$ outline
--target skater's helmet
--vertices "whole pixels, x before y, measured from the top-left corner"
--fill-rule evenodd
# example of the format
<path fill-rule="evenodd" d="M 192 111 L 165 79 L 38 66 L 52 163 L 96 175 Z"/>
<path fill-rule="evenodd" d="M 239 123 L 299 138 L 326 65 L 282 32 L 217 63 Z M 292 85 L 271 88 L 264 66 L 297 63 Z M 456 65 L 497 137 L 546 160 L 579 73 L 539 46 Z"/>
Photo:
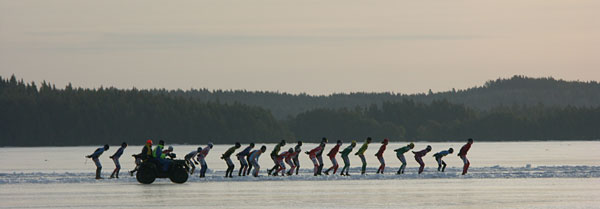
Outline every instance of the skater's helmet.
<path fill-rule="evenodd" d="M 283 146 L 287 143 L 286 142 L 285 140 L 281 140 L 280 145 Z"/>
<path fill-rule="evenodd" d="M 411 142 L 408 146 L 412 149 L 413 147 L 414 149 L 414 143 Z"/>
<path fill-rule="evenodd" d="M 342 144 L 343 143 L 342 140 L 337 140 L 337 144 Z"/>
<path fill-rule="evenodd" d="M 163 140 L 159 140 L 159 145 L 164 145 L 164 141 Z"/>
<path fill-rule="evenodd" d="M 146 144 L 148 144 L 152 145 L 153 143 L 151 139 L 148 139 L 146 142 Z"/>
<path fill-rule="evenodd" d="M 128 146 L 126 142 L 123 142 L 121 146 L 123 147 L 127 147 Z"/>
<path fill-rule="evenodd" d="M 297 144 L 297 145 L 302 146 L 303 142 L 302 141 L 298 141 Z"/>
<path fill-rule="evenodd" d="M 236 141 L 235 146 L 237 148 L 241 147 L 241 145 L 238 141 L 237 143 Z"/>
<path fill-rule="evenodd" d="M 429 145 L 425 148 L 430 151 L 431 149 L 432 151 L 432 147 Z"/>
<path fill-rule="evenodd" d="M 389 139 L 385 138 L 382 143 L 385 144 L 387 144 L 389 141 Z"/>
<path fill-rule="evenodd" d="M 468 141 L 468 143 L 473 143 L 473 139 L 471 138 L 469 138 Z"/>
<path fill-rule="evenodd" d="M 294 149 L 293 148 L 289 148 L 288 153 L 293 153 L 294 151 Z"/>
<path fill-rule="evenodd" d="M 208 147 L 212 149 L 213 147 L 213 143 L 211 142 L 210 141 L 207 145 Z"/>
<path fill-rule="evenodd" d="M 266 150 L 267 149 L 265 145 L 263 145 L 260 150 L 264 153 Z"/>
<path fill-rule="evenodd" d="M 169 146 L 167 150 L 169 151 L 173 151 L 173 147 L 171 146 Z"/>
<path fill-rule="evenodd" d="M 354 140 L 351 142 L 351 146 L 354 146 L 352 147 L 356 146 L 356 140 Z"/>
<path fill-rule="evenodd" d="M 250 147 L 253 147 L 251 148 L 255 147 L 255 144 L 254 143 L 250 143 Z"/>
<path fill-rule="evenodd" d="M 453 151 L 453 148 L 449 148 L 448 152 L 451 153 L 453 153 L 454 149 Z"/>
<path fill-rule="evenodd" d="M 327 143 L 328 141 L 329 140 L 325 137 L 323 137 L 321 142 L 323 142 Z"/>
<path fill-rule="evenodd" d="M 372 138 L 370 137 L 367 138 L 367 143 L 370 143 L 372 140 Z"/>
<path fill-rule="evenodd" d="M 197 150 L 197 152 L 201 152 L 202 151 L 202 147 L 198 147 Z"/>
<path fill-rule="evenodd" d="M 109 145 L 107 144 L 106 143 L 103 147 L 105 151 L 108 150 L 109 150 Z"/>

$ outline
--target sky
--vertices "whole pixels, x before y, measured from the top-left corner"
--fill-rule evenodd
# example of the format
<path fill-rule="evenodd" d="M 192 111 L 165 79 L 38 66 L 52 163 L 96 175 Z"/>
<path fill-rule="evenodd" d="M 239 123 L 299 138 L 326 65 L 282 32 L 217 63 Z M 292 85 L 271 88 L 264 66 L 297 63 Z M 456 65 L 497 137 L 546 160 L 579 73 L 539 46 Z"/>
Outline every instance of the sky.
<path fill-rule="evenodd" d="M 600 80 L 600 0 L 501 0 L 404 1 L 400 0 L 362 1 L 342 0 L 315 1 L 311 0 L 293 1 L 269 0 L 237 1 L 222 0 L 216 1 L 187 0 L 175 1 L 133 0 L 125 1 L 110 0 L 94 1 L 69 0 L 0 0 L 0 77 L 14 75 L 27 81 L 48 81 L 60 87 L 70 82 L 75 86 L 94 88 L 100 87 L 188 89 L 193 88 L 262 90 L 320 95 L 347 92 L 381 92 L 414 93 L 466 88 L 483 85 L 485 81 L 519 75 L 586 81 Z"/>

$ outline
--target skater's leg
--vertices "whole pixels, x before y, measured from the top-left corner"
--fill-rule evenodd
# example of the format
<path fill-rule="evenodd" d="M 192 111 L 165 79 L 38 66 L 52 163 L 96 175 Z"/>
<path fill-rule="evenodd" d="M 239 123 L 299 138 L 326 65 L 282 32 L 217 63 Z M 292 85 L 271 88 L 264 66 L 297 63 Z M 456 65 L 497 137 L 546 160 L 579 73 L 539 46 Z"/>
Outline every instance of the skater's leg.
<path fill-rule="evenodd" d="M 334 157 L 332 158 L 331 159 L 333 166 L 334 167 L 332 167 L 334 171 L 333 172 L 334 175 L 336 173 L 338 168 L 339 168 L 339 164 L 337 162 L 336 158 Z"/>
<path fill-rule="evenodd" d="M 207 170 L 207 166 L 206 162 L 204 158 L 200 159 L 201 168 L 200 172 L 200 176 L 201 178 L 205 177 L 205 174 Z"/>
<path fill-rule="evenodd" d="M 405 158 L 404 155 L 401 155 L 400 160 L 402 164 L 400 170 L 401 168 L 400 174 L 403 174 L 405 170 L 407 163 Z"/>
<path fill-rule="evenodd" d="M 233 162 L 232 162 L 230 158 L 225 158 L 225 160 L 227 164 L 228 167 L 226 173 L 226 177 L 232 177 L 232 173 L 234 169 L 234 165 L 235 166 Z"/>
<path fill-rule="evenodd" d="M 101 164 L 98 158 L 92 158 L 92 159 L 94 162 L 97 168 L 96 171 L 96 177 L 94 178 L 98 179 L 102 179 L 101 174 L 102 165 Z"/>
<path fill-rule="evenodd" d="M 228 177 L 229 172 L 231 167 L 227 161 L 228 160 L 224 159 L 226 163 L 227 168 L 225 173 L 225 177 Z"/>
<path fill-rule="evenodd" d="M 385 166 L 385 161 L 383 157 L 379 157 L 378 155 L 378 159 L 380 163 L 380 165 L 378 169 L 377 173 L 379 173 L 383 174 Z"/>
<path fill-rule="evenodd" d="M 114 178 L 117 171 L 117 160 L 116 162 L 114 158 L 112 159 L 114 164 L 115 164 L 115 168 L 111 174 L 109 178 Z"/>
<path fill-rule="evenodd" d="M 121 168 L 119 160 L 119 158 L 113 158 L 114 164 L 115 162 L 115 167 L 116 167 L 114 171 L 113 170 L 113 174 L 115 174 L 115 177 L 118 178 L 119 178 L 119 173 Z"/>
<path fill-rule="evenodd" d="M 235 168 L 235 165 L 230 158 L 228 158 L 228 161 L 231 165 L 231 167 L 230 171 L 229 176 L 232 177 L 232 174 Z"/>
<path fill-rule="evenodd" d="M 193 174 L 195 170 L 195 168 L 196 168 L 194 163 L 192 161 L 191 163 L 190 166 L 191 164 L 191 169 L 190 174 Z"/>
<path fill-rule="evenodd" d="M 436 160 L 438 164 L 438 171 L 441 171 L 442 166 L 442 162 L 441 158 L 437 157 L 436 156 Z"/>
<path fill-rule="evenodd" d="M 299 171 L 300 165 L 298 157 L 294 157 L 294 163 L 296 167 L 295 173 L 296 171 L 296 174 L 297 176 Z"/>
<path fill-rule="evenodd" d="M 271 156 L 272 161 L 274 162 L 274 166 L 269 170 L 268 171 L 268 175 L 271 175 L 273 171 L 275 171 L 279 166 L 279 165 L 276 158 L 278 156 Z"/>
<path fill-rule="evenodd" d="M 332 162 L 332 166 L 323 172 L 327 175 L 329 175 L 329 171 L 333 169 L 335 165 L 334 162 L 335 158 L 331 158 L 330 156 L 330 161 Z"/>
<path fill-rule="evenodd" d="M 467 156 L 461 156 L 461 160 L 462 159 L 464 164 L 463 169 L 462 175 L 465 175 L 467 173 L 468 169 L 468 168 L 470 165 L 470 163 L 466 157 Z"/>
<path fill-rule="evenodd" d="M 361 159 L 362 165 L 361 174 L 365 174 L 366 170 L 367 163 L 364 155 L 359 155 L 360 159 Z"/>
<path fill-rule="evenodd" d="M 292 175 L 296 167 L 296 165 L 294 164 L 292 164 L 290 170 L 288 171 L 288 175 Z"/>
<path fill-rule="evenodd" d="M 291 175 L 291 173 L 295 168 L 295 167 L 291 159 L 286 159 L 285 162 L 286 163 L 290 166 L 290 168 L 286 174 L 289 175 Z"/>
<path fill-rule="evenodd" d="M 350 166 L 350 162 L 348 156 L 342 156 L 344 163 L 345 164 L 341 172 L 343 175 L 344 171 L 346 171 L 346 175 L 348 174 L 349 166 Z"/>
<path fill-rule="evenodd" d="M 323 160 L 322 156 L 317 156 L 317 158 L 319 165 L 317 173 L 319 175 L 321 175 L 322 170 L 324 166 Z"/>
<path fill-rule="evenodd" d="M 141 158 L 137 157 L 135 157 L 135 163 L 136 165 L 134 169 L 130 171 L 129 172 L 132 177 L 133 175 L 133 173 L 137 171 L 139 166 L 140 165 L 142 161 Z"/>
<path fill-rule="evenodd" d="M 314 167 L 314 176 L 316 176 L 318 171 L 319 165 L 316 158 L 310 158 L 313 163 Z"/>
<path fill-rule="evenodd" d="M 254 161 L 253 159 L 252 164 L 254 168 L 253 176 L 256 177 L 258 177 L 259 172 L 260 168 L 260 167 L 257 161 L 255 159 Z"/>
<path fill-rule="evenodd" d="M 189 159 L 185 159 L 187 164 L 191 169 L 190 170 L 190 175 L 193 175 L 195 168 L 195 166 L 192 160 L 188 158 Z"/>
<path fill-rule="evenodd" d="M 247 175 L 249 176 L 252 170 L 253 166 L 253 164 L 252 164 L 250 159 L 249 156 L 246 158 L 247 163 L 248 161 L 248 166 L 246 175 Z"/>
<path fill-rule="evenodd" d="M 281 172 L 281 175 L 284 176 L 285 174 L 285 168 L 286 170 L 285 163 L 282 161 L 279 162 L 279 167 L 277 171 L 274 173 L 277 174 L 280 172 Z"/>
<path fill-rule="evenodd" d="M 422 160 L 422 158 L 418 157 L 415 156 L 415 160 L 419 163 L 420 167 L 419 168 L 418 174 L 421 174 L 423 172 L 425 164 L 424 163 Z"/>
<path fill-rule="evenodd" d="M 406 161 L 403 154 L 397 154 L 397 158 L 401 161 L 402 164 L 397 172 L 397 174 L 401 174 L 403 169 L 403 165 L 404 167 L 406 163 Z"/>
<path fill-rule="evenodd" d="M 441 170 L 443 172 L 444 172 L 447 165 L 443 160 L 441 161 L 443 166 Z"/>
<path fill-rule="evenodd" d="M 239 163 L 240 161 L 240 166 L 241 166 L 238 173 L 238 176 L 242 176 L 242 171 L 245 177 L 246 172 L 246 168 L 248 167 L 247 163 L 245 162 L 245 158 L 243 157 L 238 157 Z"/>

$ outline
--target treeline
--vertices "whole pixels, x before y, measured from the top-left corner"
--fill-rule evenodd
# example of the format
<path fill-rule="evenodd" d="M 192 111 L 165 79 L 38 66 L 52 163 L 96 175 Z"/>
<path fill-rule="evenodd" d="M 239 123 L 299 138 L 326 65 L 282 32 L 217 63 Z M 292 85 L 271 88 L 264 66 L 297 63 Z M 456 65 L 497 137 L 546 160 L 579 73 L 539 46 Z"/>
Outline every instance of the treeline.
<path fill-rule="evenodd" d="M 211 91 L 206 89 L 176 90 L 169 91 L 165 90 L 154 90 L 153 92 L 193 98 L 204 102 L 208 101 L 226 103 L 232 103 L 236 102 L 264 108 L 271 111 L 277 119 L 285 119 L 310 110 L 323 109 L 354 108 L 358 106 L 365 108 L 373 104 L 381 105 L 385 102 L 401 102 L 406 99 L 412 100 L 416 102 L 429 104 L 437 100 L 446 100 L 454 104 L 461 104 L 474 109 L 485 111 L 496 107 L 518 105 L 532 106 L 543 104 L 548 107 L 595 107 L 600 106 L 600 84 L 594 81 L 586 82 L 557 80 L 553 78 L 530 78 L 522 76 L 515 76 L 509 79 L 499 79 L 486 82 L 483 86 L 475 87 L 464 90 L 453 90 L 436 93 L 430 92 L 426 94 L 374 93 L 350 93 L 334 94 L 326 96 L 313 96 L 305 94 L 291 94 L 275 92 L 256 92 L 241 90 L 233 90 L 229 91 L 217 90 Z"/>
<path fill-rule="evenodd" d="M 463 104 L 456 104 L 445 99 L 422 102 L 406 98 L 396 101 L 372 102 L 368 105 L 356 105 L 352 107 L 318 108 L 306 111 L 278 120 L 267 109 L 238 102 L 203 101 L 188 95 L 158 90 L 123 90 L 112 88 L 89 89 L 75 88 L 70 85 L 61 90 L 46 82 L 39 84 L 18 81 L 14 76 L 8 79 L 0 78 L 0 146 L 43 146 L 117 144 L 125 140 L 133 144 L 140 143 L 149 138 L 166 140 L 170 143 L 193 144 L 212 142 L 218 143 L 249 142 L 274 142 L 282 139 L 315 142 L 324 136 L 333 139 L 363 139 L 368 136 L 381 139 L 385 137 L 395 140 L 461 141 L 467 138 L 475 138 L 480 141 L 493 140 L 600 140 L 600 106 L 591 107 L 532 105 L 502 105 L 484 110 L 473 108 Z M 362 94 L 367 104 L 369 94 Z M 304 95 L 309 99 L 314 97 Z"/>
<path fill-rule="evenodd" d="M 202 102 L 195 100 L 158 94 L 143 90 L 121 90 L 113 88 L 88 89 L 74 88 L 70 85 L 63 89 L 59 89 L 45 82 L 38 88 L 36 84 L 19 81 L 14 76 L 9 79 L 0 78 L 0 146 L 39 146 L 109 144 L 119 144 L 123 141 L 136 142 L 140 143 L 149 138 L 167 140 L 171 143 L 206 143 L 210 141 L 221 143 L 231 143 L 237 140 L 259 140 L 265 142 L 274 142 L 284 138 L 291 138 L 292 134 L 267 111 L 261 108 L 236 103 L 230 104 L 222 104 L 211 102 Z"/>
<path fill-rule="evenodd" d="M 486 111 L 478 111 L 463 105 L 452 104 L 445 100 L 432 102 L 431 104 L 417 103 L 411 100 L 404 100 L 400 102 L 384 102 L 381 106 L 373 105 L 368 108 L 342 109 L 319 109 L 302 113 L 293 119 L 289 120 L 288 125 L 296 137 L 312 139 L 322 135 L 338 137 L 344 139 L 361 139 L 367 136 L 415 141 L 423 140 L 430 141 L 454 141 L 475 138 L 481 141 L 515 141 L 538 140 L 600 140 L 600 107 L 591 108 L 579 107 L 547 107 L 543 105 L 529 106 L 502 106 Z"/>

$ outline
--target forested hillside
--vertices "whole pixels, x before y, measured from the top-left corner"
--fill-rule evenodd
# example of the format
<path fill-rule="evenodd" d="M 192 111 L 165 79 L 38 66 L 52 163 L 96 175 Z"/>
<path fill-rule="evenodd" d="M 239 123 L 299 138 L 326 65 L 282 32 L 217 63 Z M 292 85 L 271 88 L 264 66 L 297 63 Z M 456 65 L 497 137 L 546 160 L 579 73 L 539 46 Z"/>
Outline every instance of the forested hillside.
<path fill-rule="evenodd" d="M 504 106 L 495 108 L 488 111 L 478 111 L 463 105 L 452 104 L 446 101 L 434 101 L 430 104 L 416 103 L 410 99 L 399 102 L 384 102 L 382 106 L 373 105 L 369 108 L 343 109 L 318 109 L 302 113 L 293 119 L 289 120 L 289 126 L 296 137 L 314 139 L 321 135 L 330 136 L 346 139 L 360 139 L 370 135 L 380 139 L 385 137 L 393 139 L 417 141 L 421 140 L 434 141 L 454 141 L 475 138 L 482 141 L 504 141 L 549 140 L 600 140 L 600 107 L 591 108 L 569 107 L 548 107 L 541 105 L 528 107 L 524 106 Z"/>
<path fill-rule="evenodd" d="M 309 110 L 323 108 L 335 109 L 340 108 L 368 107 L 372 104 L 380 105 L 384 102 L 399 101 L 406 99 L 414 100 L 415 102 L 430 103 L 435 100 L 447 100 L 452 103 L 459 104 L 464 104 L 469 107 L 480 110 L 489 110 L 494 107 L 503 106 L 522 105 L 531 106 L 541 104 L 550 107 L 565 107 L 569 106 L 580 107 L 595 107 L 600 106 L 600 84 L 594 81 L 590 82 L 567 81 L 550 78 L 531 78 L 520 76 L 515 76 L 509 79 L 501 79 L 486 82 L 483 86 L 470 88 L 465 90 L 453 90 L 444 92 L 412 95 L 388 93 L 362 93 L 334 94 L 326 96 L 312 96 L 304 94 L 297 95 L 274 92 L 251 92 L 242 90 L 228 91 L 217 90 L 211 91 L 205 89 L 184 91 L 180 90 L 174 91 L 158 90 L 154 92 L 161 93 L 169 92 L 174 95 L 190 97 L 202 101 L 219 101 L 223 103 L 239 102 L 245 104 L 262 107 L 271 111 L 276 118 L 283 119 Z"/>
<path fill-rule="evenodd" d="M 172 143 L 183 143 L 194 144 L 212 142 L 219 143 L 246 142 L 274 142 L 282 139 L 315 142 L 324 137 L 335 139 L 362 139 L 369 136 L 379 139 L 386 137 L 393 141 L 402 140 L 454 141 L 475 138 L 480 141 L 495 140 L 600 140 L 600 106 L 596 104 L 598 83 L 563 82 L 552 79 L 531 79 L 519 77 L 489 82 L 483 87 L 449 93 L 404 96 L 387 94 L 349 94 L 320 97 L 259 92 L 187 91 L 143 90 L 134 89 L 124 90 L 113 88 L 85 89 L 66 86 L 63 90 L 45 82 L 38 84 L 18 81 L 14 76 L 8 79 L 0 77 L 0 146 L 47 146 L 108 144 L 118 144 L 124 140 L 132 144 L 140 144 L 146 139 L 162 139 Z M 267 107 L 266 100 L 280 105 L 268 104 L 285 113 L 300 112 L 278 120 Z M 262 103 L 266 105 L 254 105 L 222 99 L 216 95 L 227 95 Z M 479 97 L 482 108 L 474 108 L 456 101 L 467 101 Z M 547 100 L 549 104 L 538 101 Z M 207 98 L 200 99 L 201 94 Z"/>
<path fill-rule="evenodd" d="M 164 139 L 172 143 L 206 143 L 210 141 L 221 143 L 231 143 L 235 140 L 249 139 L 274 142 L 282 138 L 291 138 L 292 134 L 267 111 L 261 108 L 240 104 L 220 104 L 212 102 L 207 103 L 189 99 L 153 93 L 145 90 L 121 90 L 112 88 L 88 89 L 75 88 L 68 86 L 64 89 L 58 89 L 46 83 L 42 83 L 39 88 L 33 83 L 26 84 L 13 78 L 0 81 L 0 146 L 86 145 L 107 143 L 119 144 L 123 141 L 142 143 L 146 138 Z"/>

